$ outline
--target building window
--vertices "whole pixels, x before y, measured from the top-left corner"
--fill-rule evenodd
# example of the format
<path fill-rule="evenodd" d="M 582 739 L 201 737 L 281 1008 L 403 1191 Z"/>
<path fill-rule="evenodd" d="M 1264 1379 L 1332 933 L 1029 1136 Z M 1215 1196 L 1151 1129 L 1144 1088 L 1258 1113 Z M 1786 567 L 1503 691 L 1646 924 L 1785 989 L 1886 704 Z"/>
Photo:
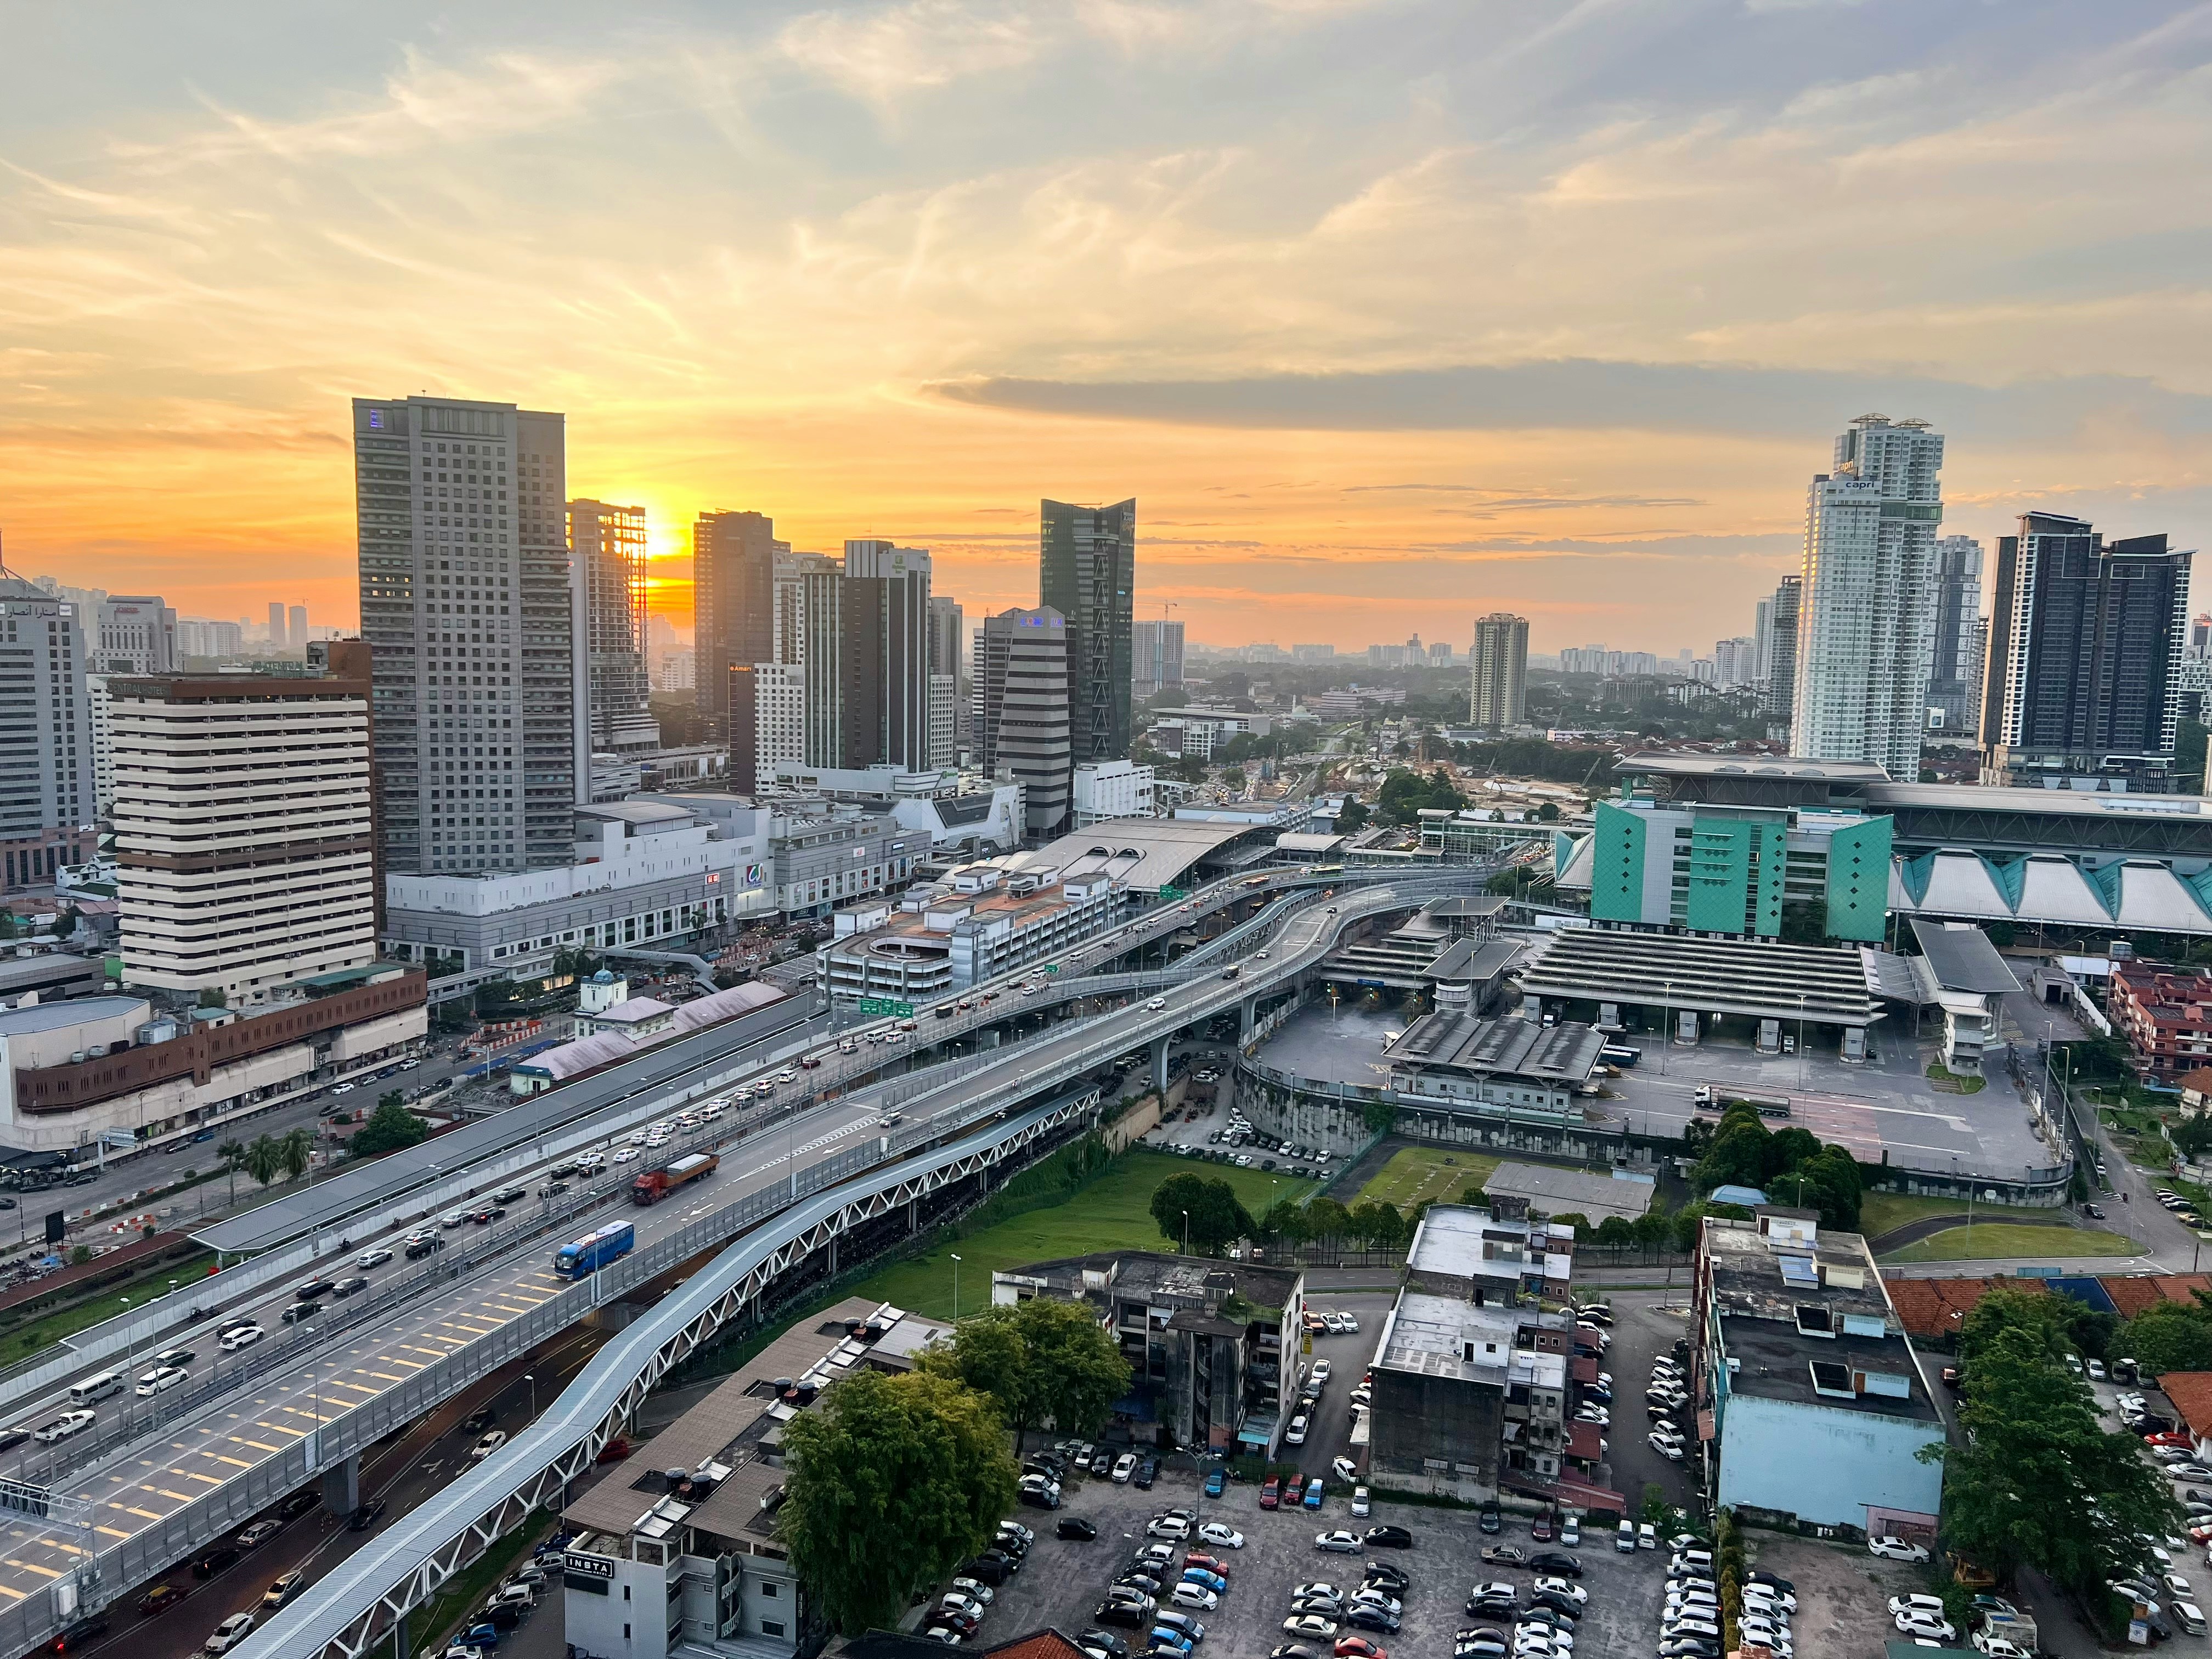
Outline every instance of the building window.
<path fill-rule="evenodd" d="M 773 1620 L 763 1620 L 761 1626 L 762 1634 L 780 1638 L 785 1635 L 786 1627 L 783 1622 Z"/>

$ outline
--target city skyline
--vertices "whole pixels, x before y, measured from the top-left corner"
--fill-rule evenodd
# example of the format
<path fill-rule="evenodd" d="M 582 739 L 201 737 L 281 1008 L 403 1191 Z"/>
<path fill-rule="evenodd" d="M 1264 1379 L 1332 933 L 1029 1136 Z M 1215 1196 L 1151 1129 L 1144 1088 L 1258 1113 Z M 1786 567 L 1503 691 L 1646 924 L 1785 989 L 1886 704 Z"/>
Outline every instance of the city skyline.
<path fill-rule="evenodd" d="M 1687 5 L 1607 21 L 1589 9 L 1244 1 L 1031 13 L 972 0 L 826 9 L 763 8 L 738 22 L 404 8 L 338 20 L 146 12 L 127 39 L 93 15 L 43 17 L 2 75 L 9 378 L 0 509 L 15 566 L 227 619 L 259 614 L 266 571 L 331 625 L 355 623 L 345 397 L 361 385 L 568 410 L 572 493 L 646 509 L 654 609 L 683 617 L 685 534 L 701 511 L 757 508 L 802 550 L 875 537 L 933 549 L 938 585 L 980 616 L 1034 604 L 1032 501 L 1144 499 L 1138 604 L 1172 602 L 1194 641 L 1451 639 L 1493 609 L 1531 617 L 1533 650 L 1594 639 L 1708 649 L 1707 611 L 1746 614 L 1795 561 L 1805 452 L 1862 410 L 1918 413 L 1951 436 L 1946 530 L 1991 543 L 2023 509 L 2157 526 L 2197 546 L 2209 507 L 2193 180 L 2210 145 L 2189 88 L 2212 42 L 2194 13 L 2054 9 L 2029 26 L 1985 8 L 1856 6 L 1844 41 L 1823 5 Z M 1835 258 L 1878 237 L 1913 242 L 1908 262 Z M 2074 106 L 2125 118 L 2054 122 Z"/>

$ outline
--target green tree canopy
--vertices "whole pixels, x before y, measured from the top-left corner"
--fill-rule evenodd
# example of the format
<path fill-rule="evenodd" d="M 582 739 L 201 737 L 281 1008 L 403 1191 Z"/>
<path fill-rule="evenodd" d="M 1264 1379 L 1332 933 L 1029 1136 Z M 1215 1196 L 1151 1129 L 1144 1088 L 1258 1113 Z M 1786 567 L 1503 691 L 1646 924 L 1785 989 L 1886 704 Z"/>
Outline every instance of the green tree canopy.
<path fill-rule="evenodd" d="M 384 1096 L 362 1127 L 350 1138 L 349 1151 L 353 1156 L 364 1157 L 404 1149 L 419 1143 L 428 1135 L 428 1124 L 407 1110 L 397 1091 Z"/>
<path fill-rule="evenodd" d="M 2144 1459 L 2133 1436 L 2105 1431 L 2087 1386 L 2059 1366 L 2033 1322 L 1993 1322 L 1966 1374 L 1960 1417 L 1967 1434 L 1956 1445 L 1934 1439 L 1919 1455 L 1946 1464 L 1943 1532 L 1951 1547 L 2007 1579 L 2021 1566 L 2033 1567 L 2080 1593 L 2094 1590 L 2108 1577 L 2148 1563 L 2142 1539 L 2172 1534 L 2181 1525 L 2181 1512 L 2159 1469 Z"/>
<path fill-rule="evenodd" d="M 1017 1468 L 1006 1446 L 1003 1425 L 989 1397 L 948 1377 L 921 1370 L 896 1377 L 865 1370 L 833 1386 L 811 1410 L 793 1419 L 783 1431 L 789 1468 L 775 1532 L 827 1620 L 847 1636 L 895 1625 L 911 1602 L 986 1546 L 1016 1496 Z"/>
<path fill-rule="evenodd" d="M 1395 1206 L 1386 1202 L 1370 1201 L 1356 1206 L 1349 1212 L 1348 1219 L 1352 1235 L 1372 1248 L 1390 1249 L 1407 1242 L 1406 1224 Z"/>
<path fill-rule="evenodd" d="M 1820 1143 L 1809 1131 L 1793 1126 L 1774 1132 L 1752 1106 L 1740 1102 L 1729 1105 L 1708 1138 L 1700 1136 L 1692 1146 L 1701 1146 L 1692 1179 L 1702 1193 L 1724 1184 L 1740 1184 L 1765 1190 L 1778 1201 L 1819 1210 L 1823 1225 L 1853 1231 L 1858 1226 L 1863 1183 L 1856 1160 L 1844 1147 Z"/>
<path fill-rule="evenodd" d="M 246 1146 L 245 1159 L 246 1170 L 258 1182 L 264 1187 L 273 1182 L 283 1170 L 284 1164 L 284 1153 L 279 1142 L 270 1135 L 263 1133 Z"/>
<path fill-rule="evenodd" d="M 1347 798 L 1332 824 L 1334 832 L 1340 835 L 1352 834 L 1366 826 L 1370 817 L 1370 809 L 1362 802 L 1355 799 Z"/>
<path fill-rule="evenodd" d="M 1344 1206 L 1334 1199 L 1321 1197 L 1313 1200 L 1306 1206 L 1307 1237 L 1317 1240 L 1335 1240 L 1351 1236 L 1352 1231 L 1349 1215 Z"/>
<path fill-rule="evenodd" d="M 1377 1135 L 1387 1133 L 1396 1125 L 1396 1109 L 1389 1101 L 1373 1100 L 1365 1103 L 1363 1108 L 1363 1120 L 1369 1133 Z"/>
<path fill-rule="evenodd" d="M 1395 769 L 1387 775 L 1378 793 L 1376 813 L 1386 823 L 1402 824 L 1417 823 L 1419 812 L 1424 809 L 1457 811 L 1465 806 L 1466 799 L 1453 786 L 1446 771 L 1437 768 L 1427 779 L 1410 769 Z"/>
<path fill-rule="evenodd" d="M 2194 1305 L 2169 1303 L 2154 1304 L 2124 1324 L 2112 1341 L 2112 1352 L 2135 1358 L 2140 1365 L 2153 1374 L 2212 1370 L 2212 1306 L 2208 1306 L 2202 1291 Z"/>
<path fill-rule="evenodd" d="M 1209 1255 L 1218 1255 L 1228 1244 L 1257 1232 L 1256 1225 L 1227 1182 L 1184 1172 L 1170 1177 L 1155 1190 L 1149 1208 L 1163 1236 L 1180 1247 L 1187 1236 L 1191 1249 Z"/>
<path fill-rule="evenodd" d="M 1041 1296 L 1010 1306 L 994 1306 L 959 1324 L 951 1342 L 933 1346 L 923 1358 L 923 1368 L 988 1394 L 1015 1431 L 1018 1451 L 1028 1428 L 1048 1422 L 1063 1431 L 1092 1437 L 1103 1428 L 1114 1401 L 1127 1392 L 1131 1370 L 1116 1349 L 1115 1340 L 1082 1305 Z"/>
<path fill-rule="evenodd" d="M 289 1178 L 295 1179 L 306 1174 L 311 1166 L 316 1133 L 302 1126 L 289 1131 L 278 1139 L 277 1146 L 282 1168 Z"/>
<path fill-rule="evenodd" d="M 2071 1297 L 2021 1287 L 1997 1286 L 1983 1296 L 1961 1322 L 1957 1348 L 1970 1374 L 1982 1354 L 2008 1331 L 2021 1332 L 2055 1364 L 2069 1352 L 2102 1358 L 2117 1323 L 2112 1316 L 2095 1311 Z"/>
<path fill-rule="evenodd" d="M 1266 1236 L 1285 1239 L 1296 1243 L 1306 1236 L 1306 1220 L 1303 1206 L 1295 1200 L 1286 1198 L 1276 1201 L 1259 1220 L 1260 1232 Z"/>

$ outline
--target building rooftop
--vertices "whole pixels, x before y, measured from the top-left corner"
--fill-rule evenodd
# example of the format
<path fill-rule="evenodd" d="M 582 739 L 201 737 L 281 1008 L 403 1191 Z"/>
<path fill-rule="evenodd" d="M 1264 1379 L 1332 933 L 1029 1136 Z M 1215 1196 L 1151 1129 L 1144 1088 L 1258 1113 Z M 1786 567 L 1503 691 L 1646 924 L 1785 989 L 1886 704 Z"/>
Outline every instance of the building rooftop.
<path fill-rule="evenodd" d="M 604 1031 L 534 1054 L 514 1067 L 516 1073 L 560 1082 L 636 1054 L 645 1046 L 622 1031 Z M 658 1036 L 665 1042 L 750 1012 L 786 999 L 788 994 L 766 982 L 755 980 L 677 1006 L 665 1030 Z"/>
<path fill-rule="evenodd" d="M 1616 775 L 1696 777 L 1741 776 L 1749 778 L 1796 779 L 1860 784 L 1886 783 L 1888 774 L 1875 763 L 1844 761 L 1815 761 L 1793 757 L 1757 757 L 1638 751 L 1623 755 L 1614 764 Z"/>
<path fill-rule="evenodd" d="M 2018 978 L 1979 927 L 1962 923 L 1946 924 L 1915 916 L 1911 922 L 1911 931 L 1936 984 L 1943 990 L 1998 995 L 2021 988 Z"/>
<path fill-rule="evenodd" d="M 1621 1178 L 1604 1173 L 1510 1162 L 1501 1164 L 1484 1182 L 1486 1194 L 1518 1196 L 1547 1213 L 1581 1212 L 1595 1224 L 1612 1215 L 1632 1220 L 1646 1213 L 1656 1193 L 1653 1181 Z"/>
<path fill-rule="evenodd" d="M 1584 927 L 1562 929 L 1551 935 L 1539 955 L 1520 969 L 1519 982 L 1528 994 L 1583 1000 L 1620 1001 L 1642 1007 L 1666 1005 L 1711 1013 L 1816 1018 L 1825 1023 L 1864 1026 L 1881 1014 L 1859 951 L 1781 944 L 1771 940 L 1684 936 Z"/>
<path fill-rule="evenodd" d="M 994 1280 L 1035 1279 L 1080 1295 L 1153 1297 L 1162 1305 L 1216 1309 L 1232 1294 L 1255 1307 L 1279 1312 L 1289 1304 L 1303 1276 L 1298 1270 L 1149 1251 L 1103 1251 L 1030 1264 L 994 1273 Z"/>
<path fill-rule="evenodd" d="M 1481 1077 L 1515 1076 L 1580 1084 L 1589 1079 L 1606 1040 L 1590 1026 L 1567 1021 L 1551 1025 L 1520 1018 L 1489 1019 L 1463 1011 L 1442 1011 L 1420 1017 L 1382 1050 L 1386 1062 L 1416 1070 L 1462 1072 Z"/>
<path fill-rule="evenodd" d="M 1823 1231 L 1809 1212 L 1761 1207 L 1753 1224 L 1707 1218 L 1702 1241 L 1706 1290 L 1715 1308 L 1730 1394 L 1933 1422 L 1941 1420 L 1863 1239 L 1857 1234 Z"/>
<path fill-rule="evenodd" d="M 1013 856 L 1018 866 L 1058 868 L 1064 879 L 1102 872 L 1135 890 L 1152 892 L 1164 885 L 1181 885 L 1201 861 L 1255 830 L 1255 825 L 1241 821 L 1218 822 L 1185 818 L 1156 819 L 1124 818 L 1107 820 L 1063 836 L 1043 848 Z"/>
<path fill-rule="evenodd" d="M 1432 1291 L 1446 1289 L 1455 1281 L 1491 1280 L 1501 1287 L 1517 1285 L 1525 1276 L 1540 1273 L 1548 1279 L 1565 1279 L 1571 1269 L 1573 1227 L 1563 1224 L 1555 1233 L 1549 1224 L 1528 1220 L 1525 1200 L 1501 1194 L 1490 1209 L 1447 1204 L 1433 1205 L 1424 1212 L 1407 1257 L 1407 1282 Z"/>
<path fill-rule="evenodd" d="M 1400 1296 L 1378 1342 L 1376 1368 L 1466 1382 L 1505 1386 L 1515 1355 L 1515 1335 L 1523 1322 L 1506 1309 L 1474 1305 L 1451 1297 L 1408 1290 Z M 1558 1362 L 1564 1379 L 1565 1356 L 1544 1356 Z"/>
<path fill-rule="evenodd" d="M 624 822 L 635 826 L 694 822 L 694 813 L 669 801 L 635 799 L 616 802 L 602 803 L 576 808 L 577 816 Z"/>
<path fill-rule="evenodd" d="M 0 1037 L 54 1030 L 96 1020 L 145 1014 L 149 1006 L 143 997 L 102 995 L 41 1004 L 0 1012 Z"/>

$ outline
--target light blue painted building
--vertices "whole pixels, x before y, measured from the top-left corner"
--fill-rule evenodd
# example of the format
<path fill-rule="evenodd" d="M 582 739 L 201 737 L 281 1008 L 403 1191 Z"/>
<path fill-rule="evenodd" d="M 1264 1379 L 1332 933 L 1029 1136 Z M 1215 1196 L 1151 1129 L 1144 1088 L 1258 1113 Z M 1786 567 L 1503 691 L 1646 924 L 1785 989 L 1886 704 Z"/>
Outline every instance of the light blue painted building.
<path fill-rule="evenodd" d="M 1919 1462 L 1918 1450 L 1946 1433 L 1931 1392 L 1862 1237 L 1821 1230 L 1811 1212 L 1762 1206 L 1751 1223 L 1707 1218 L 1701 1241 L 1695 1305 L 1699 1404 L 1711 1411 L 1711 1433 L 1703 1448 L 1718 1463 L 1714 1482 L 1720 1504 L 1820 1525 L 1926 1539 L 1936 1525 L 1942 1495 L 1942 1465 Z"/>

